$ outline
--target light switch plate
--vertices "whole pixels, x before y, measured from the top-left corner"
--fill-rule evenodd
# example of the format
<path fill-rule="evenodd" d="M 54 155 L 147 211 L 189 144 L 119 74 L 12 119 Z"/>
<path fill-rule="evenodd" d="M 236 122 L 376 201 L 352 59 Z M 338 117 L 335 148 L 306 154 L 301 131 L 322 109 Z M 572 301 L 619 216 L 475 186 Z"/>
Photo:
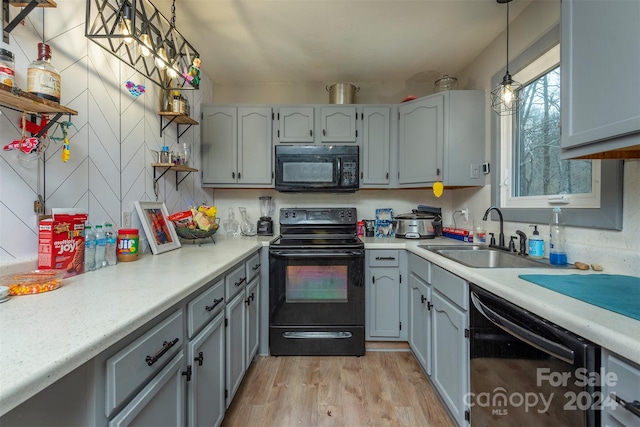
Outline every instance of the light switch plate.
<path fill-rule="evenodd" d="M 131 228 L 131 217 L 132 213 L 130 212 L 122 212 L 122 228 Z"/>

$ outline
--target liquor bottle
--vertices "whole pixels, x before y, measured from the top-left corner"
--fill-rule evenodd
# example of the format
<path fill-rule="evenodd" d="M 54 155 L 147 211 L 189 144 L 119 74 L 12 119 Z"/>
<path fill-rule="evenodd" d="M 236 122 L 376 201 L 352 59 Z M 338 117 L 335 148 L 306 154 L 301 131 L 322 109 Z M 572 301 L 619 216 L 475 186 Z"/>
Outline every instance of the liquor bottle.
<path fill-rule="evenodd" d="M 49 45 L 44 43 L 38 43 L 38 58 L 29 65 L 27 71 L 27 92 L 48 100 L 56 102 L 60 102 L 61 86 L 61 78 L 59 73 L 51 63 L 51 49 Z"/>

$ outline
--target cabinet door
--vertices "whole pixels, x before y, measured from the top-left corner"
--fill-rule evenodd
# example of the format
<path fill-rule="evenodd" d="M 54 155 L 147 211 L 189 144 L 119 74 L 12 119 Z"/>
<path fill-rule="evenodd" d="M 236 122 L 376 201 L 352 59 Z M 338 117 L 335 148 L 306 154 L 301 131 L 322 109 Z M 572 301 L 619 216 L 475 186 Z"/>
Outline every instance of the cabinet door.
<path fill-rule="evenodd" d="M 561 4 L 561 81 L 562 123 L 561 146 L 567 148 L 628 134 L 640 132 L 640 85 L 633 83 L 640 74 L 640 2 L 627 0 L 589 1 L 563 0 Z M 640 136 L 634 142 L 640 144 Z M 629 82 L 629 76 L 636 77 Z M 596 147 L 593 152 L 602 151 Z"/>
<path fill-rule="evenodd" d="M 227 303 L 225 310 L 226 324 L 226 341 L 225 345 L 226 355 L 226 387 L 228 394 L 226 406 L 229 406 L 242 380 L 246 367 L 245 361 L 246 349 L 246 331 L 245 294 L 244 289 L 231 302 Z"/>
<path fill-rule="evenodd" d="M 444 96 L 440 94 L 399 105 L 400 116 L 399 125 L 399 184 L 421 184 L 435 182 L 440 174 L 443 160 L 444 132 Z"/>
<path fill-rule="evenodd" d="M 464 400 L 468 391 L 469 349 L 468 341 L 464 334 L 468 323 L 466 314 L 440 294 L 437 290 L 432 293 L 433 305 L 433 342 L 433 366 L 431 379 L 459 426 L 465 424 L 464 415 L 466 408 Z"/>
<path fill-rule="evenodd" d="M 339 143 L 356 142 L 357 133 L 356 132 L 356 107 L 352 106 L 329 106 L 325 107 L 321 107 L 321 118 L 322 130 L 321 141 L 328 143 Z"/>
<path fill-rule="evenodd" d="M 225 340 L 224 313 L 220 313 L 217 317 L 210 322 L 197 337 L 188 344 L 187 364 L 192 365 L 192 377 L 188 384 L 188 426 L 218 426 L 222 421 L 226 407 L 224 394 L 225 386 Z"/>
<path fill-rule="evenodd" d="M 202 173 L 202 184 L 231 184 L 237 182 L 237 112 L 236 107 L 226 107 L 202 106 L 202 113 L 201 139 Z"/>
<path fill-rule="evenodd" d="M 183 374 L 184 353 L 182 351 L 163 369 L 136 395 L 132 401 L 109 422 L 109 427 L 138 426 L 142 427 L 151 426 L 183 426 L 185 422 L 185 378 Z"/>
<path fill-rule="evenodd" d="M 381 187 L 388 186 L 390 182 L 391 137 L 390 124 L 390 107 L 363 107 L 363 114 L 362 157 L 361 174 L 361 178 L 360 182 L 361 186 L 368 186 Z"/>
<path fill-rule="evenodd" d="M 314 143 L 313 129 L 314 125 L 314 107 L 281 107 L 278 114 L 279 122 L 279 142 L 289 142 Z"/>
<path fill-rule="evenodd" d="M 272 184 L 272 111 L 271 107 L 238 107 L 238 142 L 237 146 L 238 154 L 238 184 Z"/>
<path fill-rule="evenodd" d="M 369 299 L 368 310 L 369 323 L 367 326 L 367 334 L 373 338 L 377 337 L 384 338 L 399 338 L 400 334 L 400 306 L 399 271 L 397 267 L 385 268 L 369 268 L 370 279 L 368 285 L 368 295 Z"/>
<path fill-rule="evenodd" d="M 258 351 L 259 343 L 259 302 L 260 276 L 256 276 L 246 287 L 245 301 L 247 306 L 246 310 L 247 324 L 247 330 L 246 335 L 247 341 L 246 348 L 247 352 L 246 357 L 246 368 L 248 368 Z"/>
<path fill-rule="evenodd" d="M 409 344 L 416 358 L 428 375 L 431 375 L 431 288 L 424 279 L 410 271 L 409 278 Z"/>

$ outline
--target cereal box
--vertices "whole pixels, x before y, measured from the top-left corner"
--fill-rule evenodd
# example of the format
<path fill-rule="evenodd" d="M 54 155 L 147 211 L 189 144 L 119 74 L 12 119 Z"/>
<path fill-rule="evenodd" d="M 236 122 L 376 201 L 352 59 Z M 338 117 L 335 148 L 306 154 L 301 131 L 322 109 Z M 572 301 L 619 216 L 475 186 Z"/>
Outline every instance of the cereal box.
<path fill-rule="evenodd" d="M 84 273 L 84 229 L 87 218 L 87 214 L 57 214 L 52 217 L 41 219 L 39 223 L 38 254 L 38 269 L 56 269 L 65 271 L 65 278 L 79 274 Z"/>

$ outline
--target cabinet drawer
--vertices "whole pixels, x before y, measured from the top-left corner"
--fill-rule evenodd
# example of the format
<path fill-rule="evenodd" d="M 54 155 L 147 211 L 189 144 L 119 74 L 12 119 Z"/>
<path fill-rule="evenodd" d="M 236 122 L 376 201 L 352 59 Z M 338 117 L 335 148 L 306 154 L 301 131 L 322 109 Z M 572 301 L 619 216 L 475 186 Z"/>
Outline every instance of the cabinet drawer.
<path fill-rule="evenodd" d="M 260 252 L 257 253 L 250 257 L 246 262 L 246 282 L 248 283 L 252 281 L 254 277 L 256 277 L 260 272 L 261 263 L 260 262 Z"/>
<path fill-rule="evenodd" d="M 428 261 L 414 254 L 409 254 L 409 272 L 413 273 L 422 279 L 425 283 L 431 284 L 431 263 Z"/>
<path fill-rule="evenodd" d="M 632 402 L 640 400 L 640 368 L 614 356 L 603 350 L 604 363 L 607 374 L 615 373 L 616 379 L 607 378 L 604 398 L 607 399 L 612 392 L 619 398 L 627 402 Z M 611 396 L 612 401 L 602 405 L 605 413 L 603 425 L 618 425 L 611 420 L 614 419 L 624 426 L 640 425 L 640 418 L 624 408 L 620 405 L 615 404 Z"/>
<path fill-rule="evenodd" d="M 155 327 L 106 361 L 106 413 L 107 417 L 135 391 L 157 372 L 182 348 L 183 336 L 183 318 L 182 311 L 178 310 Z"/>
<path fill-rule="evenodd" d="M 227 303 L 239 292 L 245 288 L 247 275 L 246 272 L 245 263 L 241 264 L 227 274 L 225 277 L 225 296 Z"/>
<path fill-rule="evenodd" d="M 385 266 L 399 266 L 399 254 L 397 250 L 370 250 L 369 265 L 370 267 Z"/>
<path fill-rule="evenodd" d="M 468 289 L 467 282 L 463 279 L 433 264 L 431 272 L 432 286 L 454 303 L 465 310 L 468 310 Z"/>
<path fill-rule="evenodd" d="M 224 280 L 220 280 L 204 292 L 187 304 L 188 334 L 191 339 L 200 329 L 204 325 L 224 309 Z"/>

